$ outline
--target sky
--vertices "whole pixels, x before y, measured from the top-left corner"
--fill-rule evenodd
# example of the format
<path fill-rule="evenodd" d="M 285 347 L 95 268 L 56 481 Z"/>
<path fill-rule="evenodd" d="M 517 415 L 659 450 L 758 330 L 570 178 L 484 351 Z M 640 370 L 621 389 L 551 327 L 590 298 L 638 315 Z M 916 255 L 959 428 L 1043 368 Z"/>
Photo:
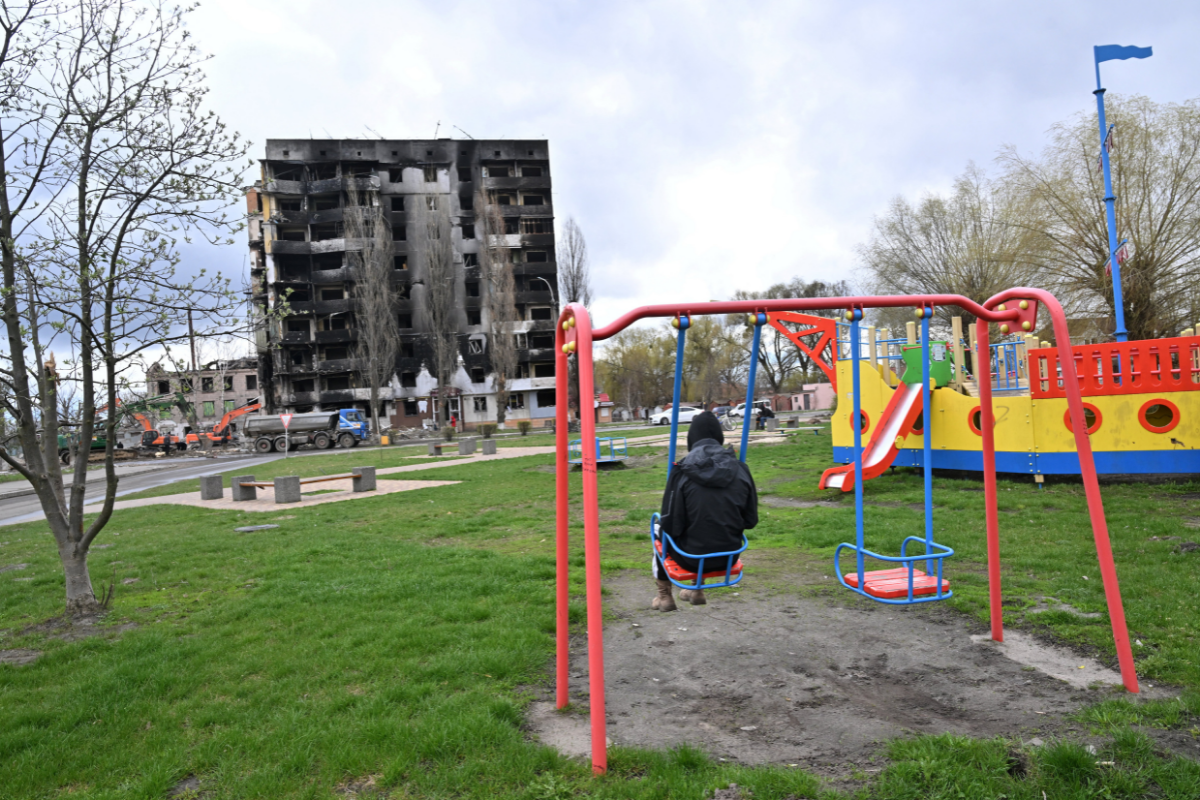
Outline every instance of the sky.
<path fill-rule="evenodd" d="M 573 215 L 587 237 L 595 296 L 591 314 L 600 325 L 641 304 L 719 299 L 793 278 L 862 281 L 856 250 L 893 197 L 945 191 L 971 160 L 989 169 L 1004 144 L 1029 154 L 1041 149 L 1052 124 L 1095 109 L 1093 44 L 1154 46 L 1151 59 L 1105 62 L 1101 72 L 1110 93 L 1145 94 L 1162 103 L 1200 97 L 1200 3 L 1074 0 L 941 2 L 716 2 L 679 0 L 620 2 L 342 0 L 336 4 L 303 0 L 205 0 L 189 23 L 198 45 L 208 52 L 212 110 L 254 143 L 251 156 L 261 158 L 267 138 L 430 138 L 438 136 L 549 139 L 556 222 Z M 235 276 L 245 271 L 245 247 L 191 248 L 187 257 Z"/>

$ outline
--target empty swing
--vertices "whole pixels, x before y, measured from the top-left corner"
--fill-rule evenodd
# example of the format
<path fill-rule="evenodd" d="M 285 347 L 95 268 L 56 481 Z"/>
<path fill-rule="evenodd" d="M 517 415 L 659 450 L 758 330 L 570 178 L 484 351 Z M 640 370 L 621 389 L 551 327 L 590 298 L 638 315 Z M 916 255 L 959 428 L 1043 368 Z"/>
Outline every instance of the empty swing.
<path fill-rule="evenodd" d="M 743 567 L 739 557 L 748 547 L 748 541 L 744 534 L 741 548 L 736 550 L 695 556 L 677 547 L 668 533 L 659 528 L 660 513 L 654 513 L 651 518 L 650 531 L 653 547 L 653 557 L 658 561 L 671 583 L 683 589 L 721 588 L 736 585 L 742 579 Z M 675 318 L 671 323 L 678 331 L 673 403 L 671 416 L 668 461 L 668 480 L 676 461 L 679 410 L 681 404 L 682 374 L 687 329 L 690 325 L 690 317 L 685 314 Z M 747 390 L 746 411 L 743 415 L 739 458 L 744 464 L 746 459 L 752 413 L 758 355 L 760 346 L 762 326 L 769 321 L 766 313 L 758 312 L 747 316 L 747 323 L 754 326 L 752 351 Z M 694 572 L 685 568 L 672 557 L 672 553 L 699 562 Z M 705 563 L 722 566 L 712 570 L 705 570 Z"/>
<path fill-rule="evenodd" d="M 952 596 L 948 581 L 942 577 L 944 558 L 954 555 L 953 550 L 933 541 L 932 496 L 932 432 L 929 321 L 933 314 L 933 306 L 925 306 L 915 311 L 921 322 L 923 428 L 923 464 L 925 499 L 925 537 L 909 536 L 902 542 L 899 557 L 880 555 L 866 549 L 864 544 L 863 465 L 859 323 L 863 315 L 862 308 L 853 308 L 845 313 L 850 323 L 850 345 L 852 365 L 852 426 L 854 433 L 856 544 L 842 543 L 835 550 L 835 574 L 842 585 L 864 596 L 882 603 L 901 605 L 944 600 Z M 844 548 L 853 551 L 856 557 L 856 571 L 844 574 L 841 569 L 840 558 Z M 892 568 L 867 571 L 864 567 L 865 558 L 900 565 Z M 923 543 L 925 552 L 920 555 L 907 555 L 907 548 L 911 542 Z M 916 569 L 914 563 L 925 561 L 925 570 Z"/>

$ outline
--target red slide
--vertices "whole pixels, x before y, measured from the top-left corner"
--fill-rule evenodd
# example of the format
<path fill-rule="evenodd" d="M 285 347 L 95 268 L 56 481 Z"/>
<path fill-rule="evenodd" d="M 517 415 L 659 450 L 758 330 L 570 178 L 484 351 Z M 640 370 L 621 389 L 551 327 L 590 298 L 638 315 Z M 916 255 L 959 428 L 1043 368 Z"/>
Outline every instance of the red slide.
<path fill-rule="evenodd" d="M 922 387 L 920 383 L 911 384 L 901 383 L 894 392 L 890 401 L 864 450 L 863 457 L 863 481 L 868 480 L 878 476 L 892 464 L 897 452 L 897 439 L 911 432 L 915 421 L 922 409 Z M 853 462 L 827 469 L 823 474 L 819 484 L 820 489 L 832 489 L 839 488 L 844 492 L 853 491 L 855 478 Z"/>

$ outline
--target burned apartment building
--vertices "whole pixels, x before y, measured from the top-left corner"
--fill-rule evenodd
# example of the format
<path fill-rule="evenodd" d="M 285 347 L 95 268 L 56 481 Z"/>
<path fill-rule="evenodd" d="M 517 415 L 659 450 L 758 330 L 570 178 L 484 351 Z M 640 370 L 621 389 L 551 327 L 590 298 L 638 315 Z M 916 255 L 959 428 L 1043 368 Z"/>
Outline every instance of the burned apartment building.
<path fill-rule="evenodd" d="M 359 246 L 344 227 L 350 204 L 375 206 L 391 233 L 392 284 L 400 341 L 391 384 L 382 391 L 383 413 L 395 427 L 414 427 L 433 416 L 437 383 L 421 236 L 427 236 L 420 215 L 431 208 L 448 214 L 452 251 L 458 364 L 446 390 L 453 412 L 469 426 L 496 419 L 495 388 L 489 353 L 490 320 L 480 268 L 482 213 L 487 213 L 491 231 L 503 225 L 503 236 L 491 236 L 490 247 L 504 247 L 512 265 L 516 322 L 504 323 L 517 348 L 517 372 L 509 380 L 508 420 L 551 421 L 554 414 L 554 328 L 557 315 L 557 280 L 549 156 L 547 141 L 429 140 L 268 140 L 260 178 L 247 192 L 253 294 L 258 307 L 273 309 L 259 329 L 259 375 L 265 407 L 272 413 L 322 411 L 353 407 L 369 412 L 370 381 L 363 375 L 365 346 L 360 347 L 361 297 L 354 253 Z M 475 208 L 481 196 L 488 208 Z"/>

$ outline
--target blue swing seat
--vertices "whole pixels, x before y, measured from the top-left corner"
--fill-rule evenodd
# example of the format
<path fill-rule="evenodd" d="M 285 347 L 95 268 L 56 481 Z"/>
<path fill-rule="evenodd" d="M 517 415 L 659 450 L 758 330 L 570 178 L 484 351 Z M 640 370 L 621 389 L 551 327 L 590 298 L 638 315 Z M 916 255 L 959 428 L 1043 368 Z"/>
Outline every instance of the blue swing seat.
<path fill-rule="evenodd" d="M 661 531 L 659 524 L 660 515 L 656 513 L 652 515 L 650 530 L 653 544 L 654 558 L 658 560 L 669 580 L 676 586 L 686 589 L 721 588 L 735 585 L 741 581 L 743 566 L 738 556 L 748 548 L 748 541 L 743 534 L 743 544 L 739 550 L 707 554 L 702 556 L 686 553 L 676 546 L 668 533 Z M 669 553 L 664 557 L 663 551 L 664 539 L 670 551 L 699 562 L 699 571 L 688 571 L 677 563 Z M 706 559 L 725 559 L 725 569 L 703 572 Z"/>

